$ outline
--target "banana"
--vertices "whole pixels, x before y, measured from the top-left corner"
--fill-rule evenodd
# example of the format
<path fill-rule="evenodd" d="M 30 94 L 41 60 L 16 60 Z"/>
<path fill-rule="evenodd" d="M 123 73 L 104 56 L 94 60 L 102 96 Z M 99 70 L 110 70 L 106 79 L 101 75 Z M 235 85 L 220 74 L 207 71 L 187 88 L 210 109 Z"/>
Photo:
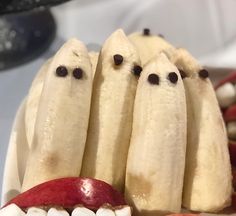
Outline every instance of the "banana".
<path fill-rule="evenodd" d="M 92 85 L 92 73 L 91 64 L 86 47 L 80 41 L 72 39 L 65 43 L 62 47 L 55 55 L 47 70 L 45 79 L 38 107 L 33 139 L 29 157 L 26 168 L 22 189 L 24 191 L 40 183 L 57 178 L 71 176 L 79 176 L 80 172 L 87 132 L 88 122 L 90 109 L 90 105 Z"/>
<path fill-rule="evenodd" d="M 231 182 L 232 178 L 227 141 L 227 137 L 225 127 L 213 87 L 208 77 L 208 72 L 200 66 L 198 62 L 184 49 L 178 49 L 172 56 L 171 60 L 185 76 L 183 80 L 186 93 L 188 122 L 187 141 L 186 167 L 185 176 L 183 198 L 183 205 L 190 210 L 206 212 L 216 212 L 230 205 L 231 200 L 232 186 Z"/>
<path fill-rule="evenodd" d="M 91 177 L 103 180 L 112 185 L 117 189 L 121 191 L 124 185 L 125 171 L 127 154 L 128 150 L 132 124 L 133 105 L 138 77 L 141 71 L 140 62 L 139 57 L 135 48 L 130 42 L 122 30 L 116 30 L 107 40 L 104 44 L 100 53 L 96 72 L 94 80 L 90 119 L 85 151 L 81 175 L 87 177 Z"/>
<path fill-rule="evenodd" d="M 180 74 L 177 69 L 168 59 L 163 52 L 149 61 L 144 68 L 138 83 L 137 91 L 135 100 L 134 111 L 133 128 L 127 162 L 125 192 L 126 199 L 133 204 L 134 210 L 134 215 L 159 215 L 171 212 L 180 212 L 181 208 L 183 182 L 184 176 L 187 125 L 186 120 L 186 102 L 184 89 Z"/>
<path fill-rule="evenodd" d="M 33 81 L 27 97 L 25 115 L 25 123 L 26 135 L 29 147 L 29 149 L 32 144 L 33 137 L 35 124 L 38 108 L 41 95 L 43 87 L 44 81 L 46 74 L 46 73 L 51 62 L 51 59 L 49 59 L 40 69 Z"/>
<path fill-rule="evenodd" d="M 90 59 L 92 66 L 93 76 L 94 78 L 96 70 L 99 54 L 99 53 L 94 51 L 90 51 L 89 54 Z"/>
<path fill-rule="evenodd" d="M 8 153 L 9 157 L 7 158 L 5 171 L 4 172 L 3 192 L 2 203 L 5 203 L 16 195 L 21 191 L 21 185 L 22 185 L 25 168 L 28 154 L 31 146 L 34 128 L 38 106 L 39 101 L 42 91 L 45 73 L 51 60 L 48 60 L 40 69 L 33 81 L 29 92 L 26 98 L 22 102 L 19 108 L 15 117 L 14 124 L 12 131 L 8 149 Z M 17 158 L 17 160 L 13 159 L 11 158 Z M 20 148 L 21 152 L 17 149 Z"/>
<path fill-rule="evenodd" d="M 144 29 L 144 32 L 142 33 L 138 32 L 132 33 L 133 34 L 129 35 L 129 38 L 133 44 L 137 47 L 139 55 L 140 55 L 142 65 L 144 65 L 151 59 L 159 53 L 162 52 L 164 52 L 168 54 L 173 52 L 175 50 L 174 46 L 167 42 L 166 40 L 159 36 L 150 34 L 150 33 L 149 29 Z"/>
<path fill-rule="evenodd" d="M 6 159 L 3 178 L 2 197 L 1 203 L 4 204 L 11 199 L 20 193 L 22 184 L 26 160 L 24 159 L 28 157 L 29 148 L 26 137 L 24 121 L 25 115 L 26 99 L 24 99 L 18 109 L 13 125 L 11 133 L 10 138 L 7 155 L 8 155 Z"/>

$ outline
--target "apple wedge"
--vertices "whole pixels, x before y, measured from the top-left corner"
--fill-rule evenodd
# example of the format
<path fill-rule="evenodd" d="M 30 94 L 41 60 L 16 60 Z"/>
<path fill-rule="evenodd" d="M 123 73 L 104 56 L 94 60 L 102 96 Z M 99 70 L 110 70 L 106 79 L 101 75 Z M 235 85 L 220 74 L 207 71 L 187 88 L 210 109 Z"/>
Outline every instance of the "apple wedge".
<path fill-rule="evenodd" d="M 232 195 L 232 206 L 236 211 L 236 194 L 235 191 Z"/>
<path fill-rule="evenodd" d="M 229 141 L 229 151 L 231 164 L 234 166 L 236 166 L 236 141 L 230 140 Z"/>
<path fill-rule="evenodd" d="M 236 83 L 236 73 L 234 70 L 232 73 L 228 75 L 225 79 L 222 80 L 215 86 L 215 90 L 216 89 L 228 82 Z"/>
<path fill-rule="evenodd" d="M 226 110 L 225 111 L 223 116 L 226 123 L 227 122 L 232 121 L 236 121 L 236 105 L 234 105 L 230 107 Z"/>
<path fill-rule="evenodd" d="M 127 205 L 121 193 L 117 191 L 110 185 L 102 181 L 94 179 L 86 178 L 70 177 L 68 178 L 64 178 L 52 180 L 38 185 L 20 194 L 7 203 L 4 207 L 5 207 L 11 204 L 15 204 L 19 207 L 24 210 L 31 207 L 37 207 L 42 206 L 46 209 L 52 206 L 59 206 L 65 209 L 71 209 L 77 205 L 81 205 L 92 210 L 96 210 L 104 204 L 108 204 L 112 206 L 116 206 Z"/>

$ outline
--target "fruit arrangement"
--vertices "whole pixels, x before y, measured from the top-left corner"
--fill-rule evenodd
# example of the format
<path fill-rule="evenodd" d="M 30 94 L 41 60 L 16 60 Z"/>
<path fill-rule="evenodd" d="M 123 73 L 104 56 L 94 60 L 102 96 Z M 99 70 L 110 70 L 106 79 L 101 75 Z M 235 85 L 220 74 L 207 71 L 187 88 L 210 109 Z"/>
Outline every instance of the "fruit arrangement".
<path fill-rule="evenodd" d="M 119 28 L 104 43 L 100 53 L 89 53 L 83 43 L 76 39 L 71 39 L 62 46 L 57 53 L 42 66 L 35 78 L 27 96 L 19 108 L 12 131 L 4 176 L 4 206 L 0 211 L 0 215 L 33 215 L 112 216 L 138 216 L 167 215 L 173 213 L 180 213 L 183 207 L 188 211 L 216 213 L 231 205 L 232 185 L 232 177 L 226 130 L 214 89 L 208 77 L 208 73 L 189 52 L 182 48 L 177 49 L 160 36 L 152 35 L 149 29 L 144 29 L 143 33 L 134 33 L 128 36 Z M 20 147 L 24 154 L 17 154 Z"/>

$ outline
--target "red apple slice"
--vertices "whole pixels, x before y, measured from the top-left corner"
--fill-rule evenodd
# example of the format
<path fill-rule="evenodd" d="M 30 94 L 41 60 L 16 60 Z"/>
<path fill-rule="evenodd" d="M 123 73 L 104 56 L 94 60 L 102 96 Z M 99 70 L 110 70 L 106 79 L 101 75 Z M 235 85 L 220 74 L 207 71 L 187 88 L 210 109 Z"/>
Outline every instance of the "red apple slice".
<path fill-rule="evenodd" d="M 225 78 L 218 83 L 215 87 L 215 89 L 216 89 L 224 84 L 228 82 L 236 83 L 236 72 L 234 71 Z"/>
<path fill-rule="evenodd" d="M 71 177 L 69 178 L 65 178 L 53 180 L 46 182 L 36 186 L 21 194 L 14 198 L 5 205 L 6 206 L 13 203 L 20 207 L 21 209 L 25 209 L 30 207 L 45 206 L 43 207 L 52 206 L 60 206 L 66 209 L 71 209 L 76 205 L 80 204 L 92 210 L 96 210 L 100 207 L 105 204 L 109 204 L 113 206 L 127 205 L 122 195 L 111 186 L 103 181 L 87 178 L 83 178 Z"/>
<path fill-rule="evenodd" d="M 236 167 L 236 141 L 229 140 L 229 151 L 231 164 Z"/>
<path fill-rule="evenodd" d="M 232 195 L 232 206 L 236 211 L 236 194 L 235 191 Z"/>
<path fill-rule="evenodd" d="M 236 189 L 236 167 L 232 166 L 232 172 L 233 182 L 233 186 L 235 192 Z"/>
<path fill-rule="evenodd" d="M 231 121 L 235 121 L 236 119 L 236 105 L 233 105 L 231 106 L 227 109 L 225 111 L 223 116 L 225 121 L 227 122 Z"/>

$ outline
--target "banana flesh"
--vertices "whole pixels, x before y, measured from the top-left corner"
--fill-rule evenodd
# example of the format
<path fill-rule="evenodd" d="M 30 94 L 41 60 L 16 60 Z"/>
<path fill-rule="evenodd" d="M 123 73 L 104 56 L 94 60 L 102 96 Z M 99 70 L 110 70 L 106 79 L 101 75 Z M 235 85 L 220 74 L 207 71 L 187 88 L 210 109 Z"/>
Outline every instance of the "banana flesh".
<path fill-rule="evenodd" d="M 183 199 L 183 206 L 191 210 L 206 212 L 216 212 L 231 204 L 230 203 L 232 190 L 231 178 L 231 169 L 228 150 L 226 130 L 218 104 L 213 87 L 209 79 L 207 78 L 208 74 L 190 54 L 185 49 L 178 49 L 172 56 L 172 61 L 180 70 L 184 72 L 186 76 L 183 80 L 186 93 L 187 107 L 187 112 L 188 120 L 186 165 L 184 186 Z"/>
<path fill-rule="evenodd" d="M 130 42 L 122 30 L 116 30 L 107 40 L 103 46 L 99 56 L 98 63 L 94 80 L 93 91 L 90 119 L 87 139 L 81 176 L 91 177 L 103 180 L 112 185 L 119 190 L 123 190 L 124 184 L 126 161 L 130 138 L 132 124 L 133 106 L 138 77 L 133 72 L 133 68 L 141 63 L 135 47 Z"/>
<path fill-rule="evenodd" d="M 14 197 L 20 193 L 24 174 L 26 160 L 24 159 L 28 157 L 29 147 L 27 141 L 24 122 L 25 115 L 26 99 L 24 99 L 18 109 L 13 125 L 10 138 L 7 155 L 8 155 L 5 164 L 4 174 L 3 178 L 2 197 L 1 203 L 4 204 Z"/>
<path fill-rule="evenodd" d="M 128 36 L 131 41 L 136 47 L 140 56 L 142 65 L 145 65 L 148 61 L 161 52 L 165 52 L 167 54 L 171 54 L 175 49 L 176 48 L 160 36 L 154 35 L 148 34 L 150 35 L 143 35 L 145 34 L 139 32 L 135 32 Z"/>
<path fill-rule="evenodd" d="M 89 57 L 92 65 L 93 76 L 94 78 L 96 70 L 99 54 L 99 53 L 94 51 L 90 51 L 89 53 Z"/>
<path fill-rule="evenodd" d="M 168 60 L 166 56 L 162 53 L 148 62 L 144 68 L 138 83 L 137 91 L 135 100 L 134 111 L 133 127 L 130 146 L 127 163 L 126 176 L 126 186 L 125 195 L 128 201 L 134 205 L 134 215 L 159 215 L 166 214 L 170 212 L 180 212 L 181 208 L 185 161 L 186 143 L 186 104 L 184 88 L 180 75 L 176 67 Z"/>
<path fill-rule="evenodd" d="M 38 109 L 40 99 L 43 87 L 44 81 L 46 74 L 46 73 L 51 62 L 51 59 L 49 59 L 40 69 L 32 83 L 32 84 L 27 97 L 25 115 L 25 121 L 26 135 L 29 147 L 29 149 L 32 144 L 32 143 L 34 132 L 35 123 Z"/>
<path fill-rule="evenodd" d="M 79 176 L 80 173 L 86 138 L 90 107 L 92 84 L 92 73 L 91 64 L 86 47 L 80 41 L 72 39 L 65 43 L 53 58 L 48 68 L 45 79 L 38 107 L 33 139 L 29 157 L 26 168 L 22 189 L 24 191 L 40 183 L 53 179 L 70 176 Z"/>

